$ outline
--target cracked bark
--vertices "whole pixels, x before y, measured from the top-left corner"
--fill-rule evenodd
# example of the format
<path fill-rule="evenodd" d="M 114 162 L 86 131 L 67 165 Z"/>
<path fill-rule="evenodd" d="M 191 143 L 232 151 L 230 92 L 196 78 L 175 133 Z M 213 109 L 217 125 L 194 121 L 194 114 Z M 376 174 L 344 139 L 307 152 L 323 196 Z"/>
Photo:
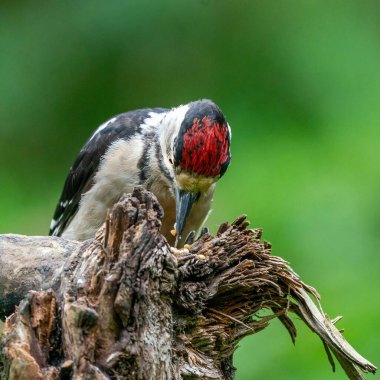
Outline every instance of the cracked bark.
<path fill-rule="evenodd" d="M 188 253 L 173 254 L 165 239 L 159 233 L 162 215 L 162 210 L 155 197 L 138 187 L 131 195 L 124 196 L 112 209 L 105 224 L 94 239 L 83 242 L 68 241 L 60 238 L 0 235 L 0 316 L 7 316 L 0 350 L 0 379 L 233 379 L 235 371 L 232 364 L 232 356 L 239 342 L 244 336 L 257 333 L 268 326 L 271 319 L 278 317 L 294 341 L 297 333 L 290 316 L 299 316 L 323 341 L 331 363 L 333 353 L 350 379 L 364 379 L 362 372 L 375 372 L 376 368 L 349 345 L 328 317 L 322 313 L 317 292 L 311 287 L 305 284 L 283 259 L 271 255 L 271 245 L 261 241 L 261 229 L 249 229 L 244 215 L 231 224 L 223 223 L 215 237 L 207 234 L 194 243 Z M 259 312 L 265 308 L 272 313 L 260 318 Z"/>

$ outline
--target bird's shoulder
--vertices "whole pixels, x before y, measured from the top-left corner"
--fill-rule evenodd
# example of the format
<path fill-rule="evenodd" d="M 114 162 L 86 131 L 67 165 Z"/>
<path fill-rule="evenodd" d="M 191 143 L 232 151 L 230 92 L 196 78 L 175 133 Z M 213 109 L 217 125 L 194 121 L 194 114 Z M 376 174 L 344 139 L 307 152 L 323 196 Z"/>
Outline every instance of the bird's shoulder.
<path fill-rule="evenodd" d="M 116 141 L 122 139 L 128 140 L 139 134 L 145 134 L 156 128 L 164 115 L 168 110 L 164 108 L 147 108 L 126 112 L 115 116 L 98 127 L 85 144 L 80 151 L 73 164 L 66 179 L 62 193 L 57 205 L 51 222 L 49 234 L 51 235 L 60 236 L 68 225 L 78 210 L 82 195 L 90 189 L 93 184 L 94 177 L 99 168 L 102 159 L 111 145 Z"/>
<path fill-rule="evenodd" d="M 90 138 L 85 146 L 88 144 L 93 143 L 96 145 L 105 141 L 108 142 L 113 139 L 118 138 L 122 138 L 127 139 L 137 134 L 143 134 L 149 127 L 153 128 L 158 126 L 162 118 L 169 109 L 161 108 L 147 108 L 145 109 L 141 109 L 130 111 L 116 115 L 98 127 L 97 129 Z"/>

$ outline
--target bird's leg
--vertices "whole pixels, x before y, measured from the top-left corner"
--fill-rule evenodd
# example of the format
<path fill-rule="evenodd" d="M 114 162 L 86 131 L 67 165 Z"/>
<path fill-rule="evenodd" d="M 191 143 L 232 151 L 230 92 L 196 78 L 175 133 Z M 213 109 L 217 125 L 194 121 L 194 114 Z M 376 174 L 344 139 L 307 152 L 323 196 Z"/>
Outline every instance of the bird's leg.
<path fill-rule="evenodd" d="M 210 232 L 208 227 L 202 227 L 201 232 L 200 230 L 200 234 L 198 238 L 198 239 L 202 237 L 204 235 L 209 233 Z"/>
<path fill-rule="evenodd" d="M 196 239 L 196 231 L 194 230 L 190 231 L 187 235 L 183 243 L 183 244 L 185 248 L 189 248 L 193 243 L 204 235 L 209 233 L 209 231 L 208 227 L 202 227 L 202 228 L 198 237 Z M 176 238 L 174 248 L 177 248 L 178 246 L 179 240 L 182 238 L 178 235 L 176 235 Z M 173 234 L 174 237 L 175 230 L 174 228 L 172 235 Z"/>
<path fill-rule="evenodd" d="M 185 244 L 189 245 L 193 244 L 195 240 L 196 233 L 193 229 L 192 231 L 190 231 L 185 239 L 184 244 L 185 246 Z"/>
<path fill-rule="evenodd" d="M 194 230 L 190 231 L 184 241 L 184 246 L 185 248 L 189 248 L 194 242 L 200 238 L 205 234 L 209 233 L 209 229 L 207 227 L 203 227 L 200 232 L 199 236 L 196 239 L 196 231 Z"/>

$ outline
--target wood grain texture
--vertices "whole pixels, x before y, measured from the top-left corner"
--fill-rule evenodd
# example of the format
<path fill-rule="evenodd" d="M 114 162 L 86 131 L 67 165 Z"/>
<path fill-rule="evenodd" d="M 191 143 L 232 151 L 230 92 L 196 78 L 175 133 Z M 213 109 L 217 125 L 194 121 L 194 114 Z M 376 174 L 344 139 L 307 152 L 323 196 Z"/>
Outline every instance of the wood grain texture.
<path fill-rule="evenodd" d="M 0 379 L 233 379 L 235 371 L 232 364 L 232 356 L 239 342 L 244 336 L 257 333 L 268 326 L 270 319 L 279 318 L 294 341 L 296 337 L 296 330 L 290 316 L 296 314 L 324 341 L 327 352 L 332 351 L 350 379 L 363 379 L 362 372 L 375 372 L 376 368 L 359 354 L 348 344 L 329 318 L 321 312 L 317 291 L 305 284 L 283 259 L 271 255 L 271 245 L 261 241 L 261 229 L 249 229 L 245 216 L 239 217 L 235 222 L 222 224 L 216 236 L 205 234 L 187 250 L 174 254 L 159 231 L 162 217 L 162 210 L 154 195 L 138 187 L 132 194 L 124 196 L 111 210 L 105 224 L 94 239 L 81 243 L 57 238 L 27 237 L 4 235 L 0 237 L 0 296 L 3 315 L 22 299 L 17 311 L 6 319 L 0 354 Z M 262 309 L 270 310 L 261 317 L 259 313 Z"/>

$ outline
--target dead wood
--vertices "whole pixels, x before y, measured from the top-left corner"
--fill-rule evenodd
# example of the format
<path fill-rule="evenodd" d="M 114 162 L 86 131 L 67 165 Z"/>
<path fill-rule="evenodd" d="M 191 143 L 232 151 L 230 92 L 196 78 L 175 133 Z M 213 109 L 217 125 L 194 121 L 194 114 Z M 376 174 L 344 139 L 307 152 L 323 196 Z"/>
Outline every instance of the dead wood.
<path fill-rule="evenodd" d="M 25 237 L 13 235 L 0 236 L 0 312 L 6 316 L 21 299 L 18 310 L 7 318 L 0 350 L 0 379 L 233 379 L 235 371 L 232 365 L 232 356 L 239 342 L 244 336 L 256 333 L 267 327 L 271 319 L 278 317 L 295 341 L 296 330 L 290 316 L 296 314 L 321 338 L 328 352 L 332 351 L 350 379 L 364 379 L 362 372 L 375 372 L 376 368 L 353 349 L 345 340 L 329 318 L 321 312 L 317 291 L 304 283 L 283 259 L 271 255 L 271 246 L 261 240 L 261 229 L 249 229 L 244 216 L 229 224 L 223 224 L 214 238 L 207 233 L 195 243 L 187 253 L 173 254 L 165 239 L 159 233 L 162 210 L 155 197 L 138 187 L 131 195 L 124 196 L 112 209 L 105 225 L 98 233 L 95 239 L 84 242 L 67 241 L 59 238 Z M 260 317 L 262 309 L 270 310 L 271 314 Z"/>

